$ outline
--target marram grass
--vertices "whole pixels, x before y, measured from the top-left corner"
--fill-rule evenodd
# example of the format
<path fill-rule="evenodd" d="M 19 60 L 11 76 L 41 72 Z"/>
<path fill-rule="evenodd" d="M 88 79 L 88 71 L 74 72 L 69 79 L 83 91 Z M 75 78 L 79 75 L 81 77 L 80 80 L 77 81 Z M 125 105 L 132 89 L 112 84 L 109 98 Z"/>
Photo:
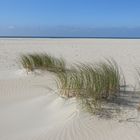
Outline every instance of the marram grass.
<path fill-rule="evenodd" d="M 101 62 L 96 64 L 91 65 L 87 64 L 80 64 L 75 66 L 75 70 L 73 71 L 66 71 L 62 73 L 57 73 L 57 83 L 58 87 L 60 90 L 61 95 L 69 97 L 73 97 L 75 96 L 80 102 L 84 108 L 91 112 L 95 111 L 97 109 L 101 109 L 101 105 L 102 101 L 106 101 L 113 96 L 116 96 L 120 91 L 121 85 L 125 85 L 124 81 L 125 81 L 121 74 L 119 69 L 118 66 L 115 61 L 111 59 L 112 60 L 106 60 L 105 62 Z M 122 81 L 123 81 L 123 83 L 121 83 Z"/>
<path fill-rule="evenodd" d="M 122 85 L 125 89 L 125 79 L 120 70 L 116 62 L 112 59 L 106 59 L 106 61 L 98 62 L 100 63 L 90 64 L 79 64 L 75 65 L 72 69 L 66 69 L 66 65 L 64 60 L 53 57 L 50 55 L 41 53 L 39 54 L 30 54 L 22 55 L 20 61 L 23 67 L 29 71 L 33 71 L 36 69 L 46 70 L 48 71 L 55 72 L 57 78 L 56 79 L 57 85 L 61 95 L 65 97 L 75 97 L 79 101 L 83 108 L 85 108 L 88 112 L 92 112 L 93 113 L 97 111 L 95 110 L 100 110 L 104 101 L 108 101 L 111 97 L 118 95 Z"/>
<path fill-rule="evenodd" d="M 51 55 L 41 53 L 39 54 L 34 54 L 36 53 L 32 54 L 21 55 L 20 60 L 21 65 L 28 71 L 34 71 L 36 69 L 46 70 L 54 72 L 58 72 L 58 71 L 60 72 L 65 71 L 65 61 L 61 58 L 59 59 L 51 56 Z"/>

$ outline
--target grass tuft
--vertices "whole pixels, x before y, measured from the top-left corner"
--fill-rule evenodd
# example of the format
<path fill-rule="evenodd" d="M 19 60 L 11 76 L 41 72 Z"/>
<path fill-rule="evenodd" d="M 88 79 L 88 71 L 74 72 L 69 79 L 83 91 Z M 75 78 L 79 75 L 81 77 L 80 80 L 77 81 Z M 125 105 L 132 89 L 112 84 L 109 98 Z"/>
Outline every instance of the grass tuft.
<path fill-rule="evenodd" d="M 59 59 L 51 56 L 51 55 L 40 53 L 42 54 L 31 54 L 21 55 L 20 60 L 21 65 L 26 69 L 28 70 L 26 71 L 34 71 L 36 69 L 47 70 L 53 72 L 59 72 L 57 71 L 61 72 L 65 71 L 65 61 L 61 58 Z"/>
<path fill-rule="evenodd" d="M 124 79 L 124 77 L 122 77 L 117 64 L 113 59 L 109 60 L 104 61 L 106 62 L 101 62 L 97 64 L 92 65 L 86 64 L 79 64 L 75 66 L 75 70 L 73 71 L 66 71 L 63 73 L 58 73 L 57 76 L 57 83 L 58 87 L 60 90 L 61 95 L 69 97 L 73 97 L 75 96 L 80 102 L 84 108 L 91 112 L 95 111 L 97 109 L 101 109 L 101 103 L 104 101 L 106 101 L 113 96 L 116 96 L 120 91 L 121 86 L 122 84 L 124 85 L 125 84 L 120 82 L 122 81 L 126 81 Z"/>

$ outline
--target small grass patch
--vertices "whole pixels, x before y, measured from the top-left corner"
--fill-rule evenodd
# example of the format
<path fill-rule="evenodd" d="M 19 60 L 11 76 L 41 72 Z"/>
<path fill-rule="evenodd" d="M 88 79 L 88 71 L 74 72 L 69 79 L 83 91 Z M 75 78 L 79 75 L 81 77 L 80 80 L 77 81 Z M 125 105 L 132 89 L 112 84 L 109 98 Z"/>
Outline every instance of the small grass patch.
<path fill-rule="evenodd" d="M 41 54 L 31 54 L 21 55 L 20 60 L 21 65 L 28 71 L 34 71 L 36 69 L 47 70 L 53 72 L 59 72 L 57 71 L 61 72 L 65 71 L 65 63 L 64 59 L 61 58 L 59 59 L 47 54 L 39 53 Z"/>

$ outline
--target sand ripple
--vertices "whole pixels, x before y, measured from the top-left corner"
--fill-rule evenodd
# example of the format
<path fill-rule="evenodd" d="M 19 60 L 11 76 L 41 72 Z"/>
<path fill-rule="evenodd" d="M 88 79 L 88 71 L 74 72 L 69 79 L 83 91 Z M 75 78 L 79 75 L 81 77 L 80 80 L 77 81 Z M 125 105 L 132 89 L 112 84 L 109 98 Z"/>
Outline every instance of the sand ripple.
<path fill-rule="evenodd" d="M 21 78 L 5 80 L 0 80 L 0 140 L 45 140 L 119 140 L 117 139 L 126 140 L 139 140 L 140 136 L 140 127 L 139 122 L 135 123 L 133 122 L 129 122 L 125 121 L 120 123 L 114 120 L 110 120 L 100 119 L 96 117 L 90 117 L 90 115 L 82 112 L 77 108 L 76 100 L 74 99 L 66 100 L 60 97 L 54 92 L 55 88 L 54 84 L 51 79 L 51 76 L 46 76 L 48 77 L 32 76 Z"/>

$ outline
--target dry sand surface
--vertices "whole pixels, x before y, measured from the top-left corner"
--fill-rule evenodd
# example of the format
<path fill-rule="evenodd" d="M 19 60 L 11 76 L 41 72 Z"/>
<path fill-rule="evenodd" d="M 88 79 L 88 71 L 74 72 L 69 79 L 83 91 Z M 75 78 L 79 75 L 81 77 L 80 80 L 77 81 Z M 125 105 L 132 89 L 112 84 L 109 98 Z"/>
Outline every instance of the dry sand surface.
<path fill-rule="evenodd" d="M 61 57 L 65 58 L 69 65 L 79 62 L 88 62 L 90 63 L 97 62 L 106 58 L 113 57 L 122 69 L 126 78 L 127 84 L 130 85 L 130 91 L 134 89 L 138 90 L 136 69 L 140 67 L 140 40 L 114 39 L 0 39 L 0 140 L 119 140 L 140 140 L 140 122 L 139 115 L 136 109 L 136 107 L 140 99 L 139 93 L 128 92 L 127 94 L 122 94 L 119 100 L 120 102 L 120 106 L 115 105 L 121 110 L 119 113 L 113 113 L 113 117 L 106 116 L 100 117 L 91 115 L 82 111 L 74 98 L 67 100 L 62 98 L 57 95 L 58 91 L 56 89 L 55 76 L 48 72 L 42 74 L 36 74 L 30 73 L 27 75 L 25 71 L 19 66 L 18 59 L 20 54 L 30 52 L 45 52 L 53 55 L 57 57 Z"/>

